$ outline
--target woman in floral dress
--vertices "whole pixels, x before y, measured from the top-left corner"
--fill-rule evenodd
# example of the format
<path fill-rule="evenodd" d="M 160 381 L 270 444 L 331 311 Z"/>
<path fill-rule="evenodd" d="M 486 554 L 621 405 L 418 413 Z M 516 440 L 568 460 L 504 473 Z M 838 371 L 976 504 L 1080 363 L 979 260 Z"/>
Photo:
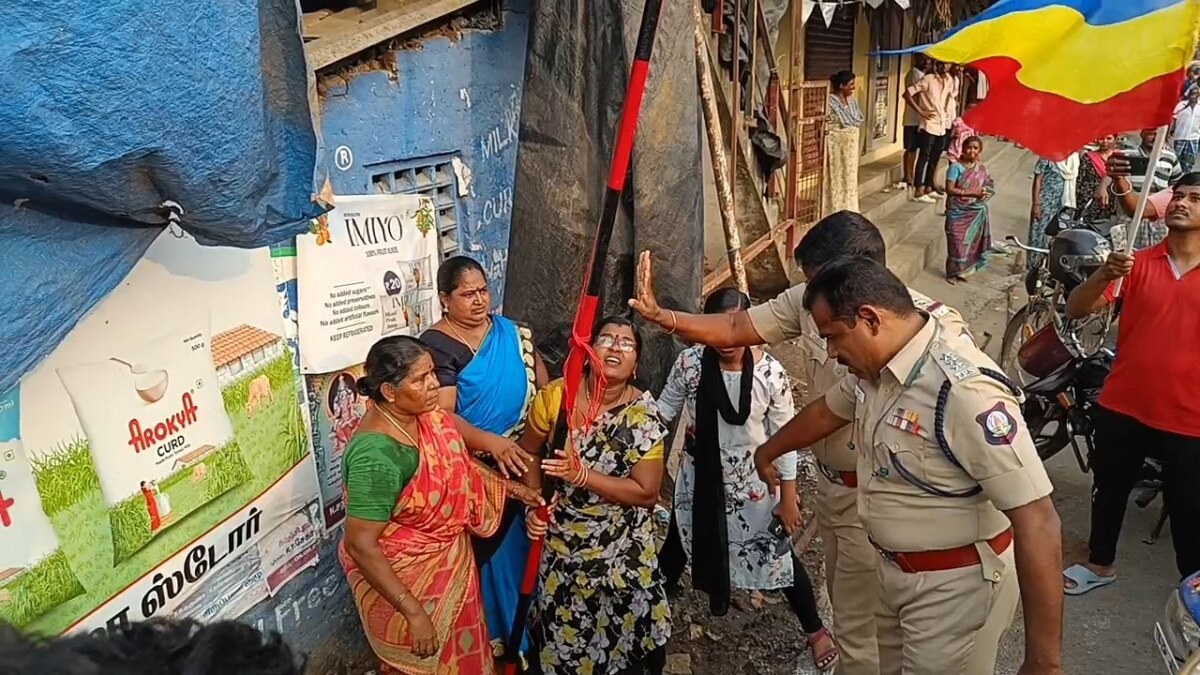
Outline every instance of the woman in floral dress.
<path fill-rule="evenodd" d="M 657 404 L 668 421 L 686 409 L 690 423 L 681 467 L 675 485 L 673 522 L 659 558 L 669 591 L 677 584 L 690 558 L 693 586 L 709 595 L 711 613 L 720 617 L 728 611 L 731 587 L 749 590 L 783 590 L 808 637 L 815 665 L 822 671 L 832 668 L 839 658 L 838 650 L 819 616 L 811 580 L 786 541 L 782 541 L 769 530 L 776 517 L 790 535 L 802 522 L 796 488 L 796 455 L 792 452 L 776 461 L 781 481 L 779 497 L 774 497 L 756 475 L 753 457 L 755 449 L 791 419 L 795 412 L 789 377 L 779 360 L 754 348 L 715 349 L 698 346 L 684 350 L 676 360 Z M 705 302 L 704 313 L 736 312 L 750 307 L 749 297 L 731 287 L 713 292 Z"/>
<path fill-rule="evenodd" d="M 539 587 L 530 634 L 541 673 L 558 675 L 661 674 L 666 662 L 665 646 L 671 630 L 669 609 L 658 562 L 651 510 L 657 501 L 663 472 L 663 444 L 667 431 L 652 396 L 632 384 L 642 343 L 640 335 L 626 318 L 602 319 L 591 342 L 596 358 L 576 396 L 566 452 L 542 462 L 543 475 L 556 479 L 555 508 L 548 526 L 530 509 L 526 521 L 530 537 L 546 536 Z M 562 379 L 550 383 L 536 395 L 520 445 L 537 455 L 555 426 L 565 389 Z"/>

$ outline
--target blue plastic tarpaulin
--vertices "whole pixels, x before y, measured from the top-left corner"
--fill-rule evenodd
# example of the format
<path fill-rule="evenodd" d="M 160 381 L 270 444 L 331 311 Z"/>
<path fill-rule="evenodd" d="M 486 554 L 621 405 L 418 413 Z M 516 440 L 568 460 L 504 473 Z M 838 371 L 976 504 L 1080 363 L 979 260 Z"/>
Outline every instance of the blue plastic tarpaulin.
<path fill-rule="evenodd" d="M 0 3 L 0 24 L 6 27 L 0 45 L 0 247 L 0 392 L 4 392 L 56 346 L 78 320 L 119 282 L 169 222 L 175 222 L 204 244 L 249 247 L 278 243 L 303 230 L 320 210 L 312 201 L 317 140 L 309 97 L 310 88 L 295 0 L 226 0 L 200 3 L 189 0 L 78 2 L 74 0 L 28 0 Z"/>

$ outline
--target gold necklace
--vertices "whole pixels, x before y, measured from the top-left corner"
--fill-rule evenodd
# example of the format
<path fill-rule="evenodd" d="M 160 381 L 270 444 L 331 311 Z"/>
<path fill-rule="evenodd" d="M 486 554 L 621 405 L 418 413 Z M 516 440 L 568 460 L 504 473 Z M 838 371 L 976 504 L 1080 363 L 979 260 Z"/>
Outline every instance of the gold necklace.
<path fill-rule="evenodd" d="M 482 345 L 482 343 L 486 338 L 491 329 L 492 325 L 489 320 L 488 326 L 480 340 L 478 346 L 472 346 L 469 340 L 465 337 L 454 327 L 453 320 L 447 317 L 446 321 L 446 325 L 458 340 L 468 347 L 473 356 L 477 354 L 478 350 Z"/>
<path fill-rule="evenodd" d="M 419 449 L 420 448 L 419 444 L 408 431 L 404 429 L 396 419 L 385 410 L 382 407 L 376 406 L 376 408 L 398 431 L 404 435 L 407 440 L 411 443 L 412 447 Z"/>
<path fill-rule="evenodd" d="M 625 399 L 629 391 L 630 386 L 627 381 L 623 386 L 620 397 L 608 408 L 611 409 L 617 407 L 625 403 Z M 582 390 L 584 397 L 585 408 L 589 408 L 592 401 L 589 387 Z M 603 398 L 601 398 L 600 403 L 603 407 Z"/>

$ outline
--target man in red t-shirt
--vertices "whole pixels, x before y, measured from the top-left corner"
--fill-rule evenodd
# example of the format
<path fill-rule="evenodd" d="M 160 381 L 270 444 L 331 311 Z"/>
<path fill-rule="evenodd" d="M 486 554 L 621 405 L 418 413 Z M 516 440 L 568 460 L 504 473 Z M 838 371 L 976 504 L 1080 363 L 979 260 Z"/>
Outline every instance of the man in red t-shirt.
<path fill-rule="evenodd" d="M 1146 455 L 1158 456 L 1164 463 L 1164 492 L 1179 573 L 1186 576 L 1200 570 L 1200 390 L 1200 252 L 1200 173 L 1189 173 L 1180 179 L 1163 211 L 1168 232 L 1165 240 L 1130 257 L 1114 251 L 1105 265 L 1071 293 L 1065 311 L 1071 318 L 1082 318 L 1114 302 L 1115 281 L 1123 278 L 1121 315 L 1114 367 L 1101 394 L 1092 467 L 1094 480 L 1088 562 L 1065 571 L 1065 592 L 1076 595 L 1115 580 L 1116 547 L 1127 502 Z"/>

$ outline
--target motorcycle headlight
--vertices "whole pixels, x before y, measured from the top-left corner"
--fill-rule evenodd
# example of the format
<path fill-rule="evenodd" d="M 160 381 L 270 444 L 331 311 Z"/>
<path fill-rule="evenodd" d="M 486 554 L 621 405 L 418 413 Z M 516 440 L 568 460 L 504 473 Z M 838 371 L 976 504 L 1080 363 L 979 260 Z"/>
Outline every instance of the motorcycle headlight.
<path fill-rule="evenodd" d="M 1190 612 L 1183 602 L 1180 593 L 1176 592 L 1171 593 L 1165 609 L 1164 633 L 1169 646 L 1174 654 L 1181 660 L 1187 660 L 1190 655 L 1200 647 L 1200 628 Z"/>

